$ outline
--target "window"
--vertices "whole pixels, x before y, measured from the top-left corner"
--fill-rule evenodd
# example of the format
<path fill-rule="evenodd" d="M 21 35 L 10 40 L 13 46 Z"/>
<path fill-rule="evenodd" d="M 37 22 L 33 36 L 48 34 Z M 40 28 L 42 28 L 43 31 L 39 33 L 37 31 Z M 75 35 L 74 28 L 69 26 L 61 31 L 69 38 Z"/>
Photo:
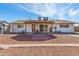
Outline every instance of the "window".
<path fill-rule="evenodd" d="M 70 26 L 67 24 L 64 24 L 60 25 L 60 28 L 68 28 Z"/>
<path fill-rule="evenodd" d="M 17 28 L 23 28 L 23 24 L 19 24 L 18 23 Z"/>

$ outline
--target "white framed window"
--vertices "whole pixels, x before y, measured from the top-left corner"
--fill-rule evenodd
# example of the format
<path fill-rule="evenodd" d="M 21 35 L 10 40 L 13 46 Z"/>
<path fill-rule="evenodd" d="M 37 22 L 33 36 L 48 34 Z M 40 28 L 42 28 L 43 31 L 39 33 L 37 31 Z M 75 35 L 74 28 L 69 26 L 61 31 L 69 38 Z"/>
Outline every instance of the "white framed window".
<path fill-rule="evenodd" d="M 23 28 L 25 26 L 22 24 L 17 24 L 17 28 Z"/>

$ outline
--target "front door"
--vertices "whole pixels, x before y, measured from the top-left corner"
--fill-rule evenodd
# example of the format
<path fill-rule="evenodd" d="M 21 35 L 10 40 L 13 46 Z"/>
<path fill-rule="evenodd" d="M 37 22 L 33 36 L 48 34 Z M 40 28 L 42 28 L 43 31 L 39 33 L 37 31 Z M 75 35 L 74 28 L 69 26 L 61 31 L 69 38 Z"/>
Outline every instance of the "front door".
<path fill-rule="evenodd" d="M 48 27 L 47 25 L 40 25 L 40 32 L 47 32 L 48 30 L 47 31 Z"/>

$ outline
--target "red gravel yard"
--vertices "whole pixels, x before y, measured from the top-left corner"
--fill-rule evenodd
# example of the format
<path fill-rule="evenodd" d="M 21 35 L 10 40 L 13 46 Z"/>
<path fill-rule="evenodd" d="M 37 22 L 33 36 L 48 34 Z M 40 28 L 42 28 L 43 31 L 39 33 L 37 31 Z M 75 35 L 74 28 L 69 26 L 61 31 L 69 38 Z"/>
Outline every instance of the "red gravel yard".
<path fill-rule="evenodd" d="M 33 44 L 31 43 L 79 43 L 79 37 L 69 35 L 65 34 L 52 34 L 50 35 L 51 34 L 47 35 L 42 34 L 44 35 L 40 34 L 40 36 L 35 34 L 36 35 L 28 36 L 30 35 L 20 34 L 5 34 L 1 35 L 0 33 L 0 44 L 17 44 L 22 43 L 20 44 L 27 43 L 25 44 L 29 43 Z M 78 35 L 77 34 L 77 36 L 78 36 Z M 32 37 L 32 38 L 31 39 L 31 37 Z"/>
<path fill-rule="evenodd" d="M 0 55 L 7 56 L 79 56 L 79 47 L 59 47 L 55 46 L 57 47 L 22 47 L 12 48 L 1 50 L 0 51 Z"/>

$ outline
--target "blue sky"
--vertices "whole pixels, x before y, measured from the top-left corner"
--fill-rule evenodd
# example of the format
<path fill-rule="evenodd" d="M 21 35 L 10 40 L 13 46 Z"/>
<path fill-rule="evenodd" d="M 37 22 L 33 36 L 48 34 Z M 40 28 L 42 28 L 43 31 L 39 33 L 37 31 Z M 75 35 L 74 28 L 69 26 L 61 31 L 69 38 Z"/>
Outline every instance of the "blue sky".
<path fill-rule="evenodd" d="M 9 22 L 19 20 L 23 20 L 31 18 L 33 19 L 39 17 L 37 16 L 48 17 L 52 19 L 66 20 L 75 21 L 79 21 L 79 4 L 77 3 L 47 3 L 49 4 L 45 3 L 23 3 L 25 4 L 21 3 L 23 4 L 19 3 L 21 4 L 17 3 L 3 3 L 1 4 L 0 2 L 0 20 L 4 20 Z"/>

